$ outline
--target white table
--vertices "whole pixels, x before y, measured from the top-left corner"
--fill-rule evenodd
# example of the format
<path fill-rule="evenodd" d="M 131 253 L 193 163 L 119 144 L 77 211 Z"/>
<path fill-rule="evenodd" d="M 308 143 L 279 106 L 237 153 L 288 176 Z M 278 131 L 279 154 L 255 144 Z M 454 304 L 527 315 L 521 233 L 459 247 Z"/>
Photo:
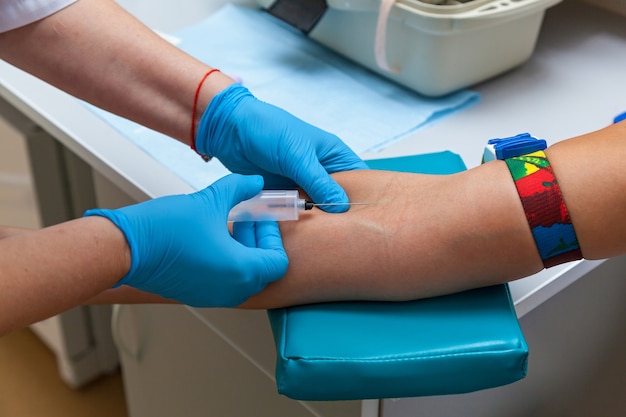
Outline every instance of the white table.
<path fill-rule="evenodd" d="M 548 11 L 535 55 L 522 67 L 475 87 L 482 95 L 482 103 L 422 130 L 380 153 L 362 155 L 365 159 L 450 150 L 460 154 L 469 167 L 479 164 L 483 145 L 488 138 L 507 136 L 528 131 L 552 143 L 608 125 L 614 116 L 626 110 L 626 19 L 568 0 Z M 238 407 L 236 397 L 263 391 L 252 403 L 265 403 L 269 415 L 277 415 L 276 410 L 288 410 L 296 415 L 335 415 L 359 415 L 362 405 L 353 403 L 301 404 L 277 396 L 271 389 L 273 382 L 273 353 L 268 325 L 263 313 L 190 309 L 165 306 L 127 307 L 120 315 L 120 332 L 126 348 L 134 354 L 141 350 L 141 360 L 123 357 L 130 406 L 133 417 L 167 415 L 167 404 L 188 404 L 185 416 L 199 412 L 194 394 L 210 397 L 210 391 L 220 392 L 218 399 L 233 399 L 218 415 L 226 415 Z M 554 356 L 541 357 L 541 352 L 551 350 L 547 344 L 551 330 L 538 325 L 536 317 L 556 305 L 562 310 L 550 313 L 555 316 L 571 317 L 591 335 L 572 339 L 584 344 L 580 351 L 589 354 L 596 352 L 615 330 L 622 331 L 624 326 L 616 319 L 622 300 L 610 295 L 623 292 L 623 279 L 614 279 L 623 269 L 624 259 L 607 262 L 578 261 L 556 267 L 510 284 L 517 311 L 531 348 L 531 375 L 522 382 L 503 389 L 500 395 L 489 394 L 497 390 L 463 396 L 363 403 L 362 416 L 392 416 L 429 415 L 426 410 L 436 410 L 441 415 L 452 415 L 442 410 L 464 410 L 464 415 L 473 415 L 467 404 L 479 400 L 484 403 L 479 415 L 485 416 L 496 410 L 508 410 L 507 405 L 543 397 L 536 393 L 555 375 L 532 379 L 533 363 L 553 362 Z M 0 97 L 26 118 L 49 134 L 61 147 L 93 170 L 99 204 L 114 205 L 170 194 L 193 191 L 190 186 L 114 130 L 73 98 L 0 61 Z M 220 3 L 191 0 L 159 3 L 129 0 L 121 2 L 152 26 L 167 31 L 202 18 Z M 205 389 L 171 390 L 187 381 L 190 385 L 205 384 L 207 379 L 184 374 L 184 369 L 209 374 L 224 365 L 223 373 L 241 372 L 247 379 Z M 196 330 L 183 348 L 177 345 L 168 352 L 158 352 L 154 345 L 172 343 L 167 332 L 181 330 L 186 326 Z M 587 319 L 578 317 L 572 307 L 582 298 L 598 309 L 586 313 Z M 142 399 L 137 387 L 154 390 L 157 394 L 150 400 Z M 202 367 L 203 344 L 212 346 L 211 359 Z M 591 286 L 578 284 L 598 275 L 609 277 Z M 166 368 L 176 381 L 165 383 L 159 366 Z M 560 367 L 552 363 L 545 368 L 566 375 Z M 165 403 L 158 401 L 160 390 L 171 397 Z M 595 326 L 589 319 L 603 320 L 603 326 Z M 224 374 L 206 376 L 223 380 Z M 45 158 L 39 158 L 36 163 L 46 165 Z M 140 375 L 153 375 L 149 382 Z M 210 329 L 201 336 L 201 329 Z M 152 324 L 145 325 L 146 316 Z"/>

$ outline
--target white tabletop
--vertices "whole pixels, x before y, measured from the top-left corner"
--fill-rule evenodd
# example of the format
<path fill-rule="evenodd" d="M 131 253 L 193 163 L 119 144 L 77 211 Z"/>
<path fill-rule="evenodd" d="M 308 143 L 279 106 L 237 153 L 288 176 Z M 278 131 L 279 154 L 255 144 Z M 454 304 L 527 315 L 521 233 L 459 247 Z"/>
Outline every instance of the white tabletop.
<path fill-rule="evenodd" d="M 366 159 L 450 150 L 461 155 L 469 168 L 478 165 L 486 139 L 529 132 L 551 143 L 594 130 L 610 124 L 614 116 L 626 110 L 626 18 L 568 0 L 548 11 L 535 53 L 526 65 L 473 88 L 483 95 L 479 104 L 419 131 L 379 153 L 361 155 Z M 0 60 L 0 95 L 137 201 L 169 194 L 194 191 L 189 185 L 117 132 L 75 99 Z M 558 266 L 512 283 L 511 289 L 520 317 L 596 267 L 600 262 L 581 261 Z M 169 13 L 155 13 L 154 2 L 127 1 L 130 10 L 141 14 L 143 10 L 150 10 L 149 24 L 161 30 L 176 30 L 184 21 L 171 22 Z M 196 0 L 184 0 L 190 4 L 204 4 L 200 13 L 188 13 L 189 24 L 211 12 L 215 7 Z M 159 27 L 159 21 L 170 22 Z"/>

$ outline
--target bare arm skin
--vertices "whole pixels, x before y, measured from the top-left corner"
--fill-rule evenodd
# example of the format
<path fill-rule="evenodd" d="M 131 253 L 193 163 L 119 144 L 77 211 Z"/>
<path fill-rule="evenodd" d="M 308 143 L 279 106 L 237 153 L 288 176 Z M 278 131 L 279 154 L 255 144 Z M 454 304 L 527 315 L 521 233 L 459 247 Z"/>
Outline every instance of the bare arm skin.
<path fill-rule="evenodd" d="M 111 0 L 81 0 L 48 17 L 22 27 L 0 34 L 0 58 L 81 99 L 189 144 L 193 100 L 198 83 L 210 67 L 169 44 Z M 196 123 L 211 98 L 235 81 L 221 73 L 213 73 L 204 83 L 199 97 L 196 116 Z"/>
<path fill-rule="evenodd" d="M 626 166 L 624 162 L 626 157 L 626 123 L 622 122 L 605 129 L 555 144 L 549 149 L 548 156 L 552 164 L 577 234 L 583 255 L 587 259 L 603 259 L 626 254 Z"/>
<path fill-rule="evenodd" d="M 338 174 L 337 178 L 350 194 L 351 201 L 368 201 L 371 206 L 353 207 L 346 215 L 334 216 L 320 212 L 296 223 L 285 223 L 281 228 L 291 265 L 286 278 L 269 286 L 260 294 L 251 298 L 241 307 L 248 308 L 278 307 L 282 304 L 299 304 L 323 301 L 348 300 L 405 300 L 433 296 L 507 281 L 529 275 L 540 270 L 542 265 L 507 168 L 503 163 L 492 163 L 466 173 L 444 176 L 429 176 L 374 171 Z"/>
<path fill-rule="evenodd" d="M 504 162 L 496 161 L 463 173 L 441 177 L 379 172 L 346 172 L 335 176 L 349 193 L 352 201 L 372 201 L 372 206 L 354 207 L 346 215 L 334 216 L 318 212 L 309 219 L 295 223 L 285 223 L 282 230 L 290 262 L 288 275 L 245 303 L 243 308 L 262 308 L 301 303 L 350 299 L 404 300 L 437 295 L 488 285 L 506 282 L 538 272 L 543 267 L 510 174 Z M 626 122 L 596 132 L 556 144 L 547 151 L 572 219 L 584 257 L 588 259 L 602 259 L 626 253 L 626 163 Z"/>
<path fill-rule="evenodd" d="M 449 293 L 482 286 L 508 282 L 540 271 L 543 267 L 510 174 L 504 162 L 495 161 L 459 174 L 447 176 L 432 176 L 376 171 L 353 171 L 333 175 L 347 191 L 352 201 L 367 201 L 369 206 L 355 206 L 346 214 L 328 214 L 315 209 L 298 222 L 283 222 L 281 229 L 290 264 L 287 275 L 244 303 L 241 308 L 270 308 L 306 303 L 341 300 L 407 300 Z M 547 150 L 571 216 L 583 254 L 588 259 L 600 259 L 626 254 L 626 163 L 626 122 L 559 143 Z M 129 288 L 121 288 L 100 294 L 93 302 L 164 302 Z"/>
<path fill-rule="evenodd" d="M 0 240 L 5 238 L 23 233 L 27 232 L 30 230 L 29 229 L 14 227 L 4 226 L 0 226 Z"/>
<path fill-rule="evenodd" d="M 98 217 L 89 217 L 68 222 L 36 231 L 26 231 L 18 229 L 0 228 L 0 273 L 0 335 L 51 316 L 81 304 L 90 298 L 113 286 L 130 268 L 130 253 L 124 235 L 115 225 L 106 219 Z"/>

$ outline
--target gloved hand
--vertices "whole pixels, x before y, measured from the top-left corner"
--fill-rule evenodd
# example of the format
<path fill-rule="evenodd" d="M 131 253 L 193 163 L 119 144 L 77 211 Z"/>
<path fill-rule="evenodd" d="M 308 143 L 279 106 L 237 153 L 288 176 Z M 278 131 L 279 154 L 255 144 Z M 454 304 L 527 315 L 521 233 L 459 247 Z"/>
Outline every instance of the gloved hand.
<path fill-rule="evenodd" d="M 115 210 L 96 209 L 87 211 L 86 216 L 99 215 L 109 219 L 122 230 L 131 249 L 131 268 L 117 285 L 127 285 L 196 307 L 229 307 L 239 305 L 252 295 L 262 290 L 268 283 L 279 279 L 286 273 L 288 262 L 276 222 L 256 222 L 254 233 L 246 233 L 244 245 L 232 237 L 227 226 L 228 213 L 234 205 L 257 194 L 264 187 L 261 176 L 244 176 L 233 174 L 220 179 L 204 190 L 191 194 L 164 197 Z"/>
<path fill-rule="evenodd" d="M 229 170 L 242 174 L 259 174 L 264 176 L 266 188 L 292 188 L 299 185 L 316 203 L 348 203 L 348 197 L 342 188 L 328 174 L 346 170 L 367 169 L 366 164 L 344 143 L 336 136 L 317 128 L 274 106 L 258 100 L 244 87 L 238 84 L 233 84 L 215 96 L 205 110 L 200 121 L 196 138 L 196 148 L 200 154 L 217 157 Z M 327 211 L 341 212 L 347 210 L 348 206 L 328 206 Z"/>

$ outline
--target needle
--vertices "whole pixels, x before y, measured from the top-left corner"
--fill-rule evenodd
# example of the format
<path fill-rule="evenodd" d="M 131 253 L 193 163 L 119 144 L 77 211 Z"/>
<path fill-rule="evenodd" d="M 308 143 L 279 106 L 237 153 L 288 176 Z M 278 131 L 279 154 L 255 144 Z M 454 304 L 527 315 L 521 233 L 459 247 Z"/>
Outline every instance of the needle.
<path fill-rule="evenodd" d="M 342 203 L 315 203 L 311 201 L 307 200 L 304 205 L 305 210 L 310 210 L 314 207 L 327 206 L 343 206 L 362 205 L 369 205 L 369 203 L 364 202 Z"/>

